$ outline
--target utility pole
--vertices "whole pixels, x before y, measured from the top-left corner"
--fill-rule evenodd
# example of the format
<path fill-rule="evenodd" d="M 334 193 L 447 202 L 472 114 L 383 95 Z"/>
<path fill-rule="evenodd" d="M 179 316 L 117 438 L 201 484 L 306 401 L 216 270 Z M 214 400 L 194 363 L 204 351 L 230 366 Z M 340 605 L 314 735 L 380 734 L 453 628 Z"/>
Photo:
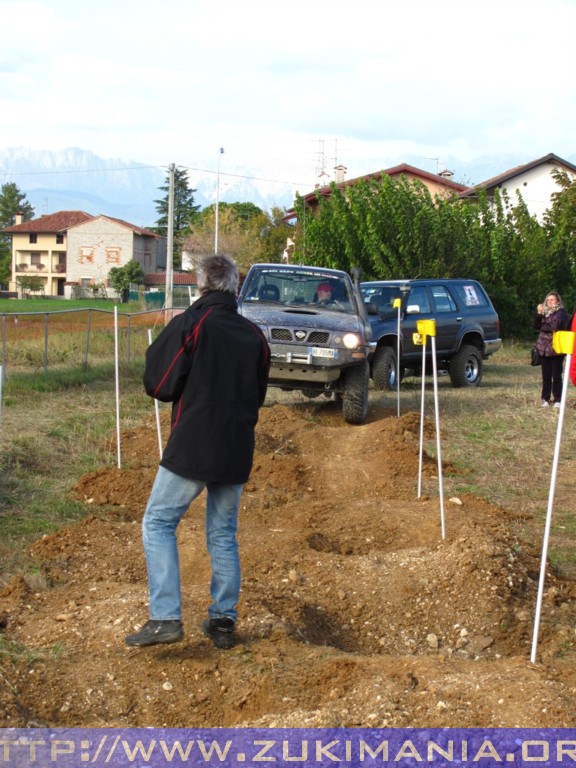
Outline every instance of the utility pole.
<path fill-rule="evenodd" d="M 224 152 L 224 148 L 220 148 L 218 156 L 217 175 L 216 199 L 215 212 L 215 232 L 214 249 L 214 253 L 217 254 L 218 252 L 218 244 L 219 222 L 219 196 L 220 174 L 220 160 L 221 156 Z"/>
<path fill-rule="evenodd" d="M 167 252 L 166 275 L 165 307 L 168 311 L 167 319 L 171 319 L 171 312 L 173 300 L 173 255 L 174 233 L 174 189 L 175 163 L 169 164 L 169 186 L 167 228 Z"/>

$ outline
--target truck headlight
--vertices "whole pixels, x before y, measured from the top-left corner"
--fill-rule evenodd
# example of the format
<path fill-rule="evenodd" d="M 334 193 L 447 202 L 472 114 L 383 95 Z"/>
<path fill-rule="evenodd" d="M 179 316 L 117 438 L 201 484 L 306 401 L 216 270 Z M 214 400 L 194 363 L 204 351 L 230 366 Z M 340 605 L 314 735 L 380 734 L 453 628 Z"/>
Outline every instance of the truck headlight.
<path fill-rule="evenodd" d="M 344 346 L 348 349 L 353 349 L 357 348 L 360 344 L 360 339 L 358 335 L 353 333 L 348 333 L 344 335 L 343 340 Z"/>

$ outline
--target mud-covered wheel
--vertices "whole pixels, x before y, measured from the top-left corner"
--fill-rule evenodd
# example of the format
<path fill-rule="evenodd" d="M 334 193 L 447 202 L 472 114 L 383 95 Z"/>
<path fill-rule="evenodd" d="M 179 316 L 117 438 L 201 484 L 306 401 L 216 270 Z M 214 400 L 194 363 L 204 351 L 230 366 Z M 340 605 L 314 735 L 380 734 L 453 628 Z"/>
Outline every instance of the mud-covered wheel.
<path fill-rule="evenodd" d="M 449 366 L 449 372 L 451 383 L 454 388 L 470 387 L 479 386 L 482 379 L 483 369 L 483 362 L 481 354 L 475 346 L 471 345 L 463 345 L 451 358 Z"/>
<path fill-rule="evenodd" d="M 372 377 L 375 390 L 387 390 L 392 391 L 396 390 L 398 373 L 396 355 L 395 351 L 390 346 L 383 346 L 376 350 L 372 366 Z"/>
<path fill-rule="evenodd" d="M 348 423 L 353 424 L 360 424 L 364 422 L 367 416 L 368 410 L 369 386 L 369 366 L 366 360 L 362 364 L 348 368 L 345 372 L 344 377 L 344 386 L 342 394 L 342 412 L 344 420 Z"/>

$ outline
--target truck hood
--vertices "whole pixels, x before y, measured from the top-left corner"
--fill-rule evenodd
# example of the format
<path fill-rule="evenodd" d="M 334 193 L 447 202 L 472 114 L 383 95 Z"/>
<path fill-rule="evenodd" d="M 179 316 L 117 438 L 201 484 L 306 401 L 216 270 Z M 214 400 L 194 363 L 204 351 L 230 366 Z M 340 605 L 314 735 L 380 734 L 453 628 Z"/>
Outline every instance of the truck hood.
<path fill-rule="evenodd" d="M 282 309 L 277 309 L 269 305 L 263 306 L 257 306 L 242 304 L 239 308 L 240 314 L 261 327 L 277 326 L 282 327 L 299 327 L 329 330 L 335 332 L 358 331 L 362 328 L 358 317 L 354 314 L 342 312 L 337 310 L 324 310 L 317 312 L 309 308 L 304 310 L 294 307 L 286 307 Z"/>

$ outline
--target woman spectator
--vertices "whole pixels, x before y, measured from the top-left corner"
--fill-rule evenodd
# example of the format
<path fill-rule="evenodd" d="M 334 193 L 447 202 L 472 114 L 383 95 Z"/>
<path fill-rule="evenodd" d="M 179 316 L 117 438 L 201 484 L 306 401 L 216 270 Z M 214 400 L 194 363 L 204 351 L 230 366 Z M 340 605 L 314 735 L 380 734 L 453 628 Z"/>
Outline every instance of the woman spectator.
<path fill-rule="evenodd" d="M 553 347 L 553 334 L 558 331 L 565 330 L 568 322 L 568 316 L 558 292 L 552 290 L 546 297 L 543 303 L 538 305 L 533 322 L 533 328 L 539 331 L 536 347 L 541 357 L 542 384 L 541 393 L 541 407 L 548 407 L 552 405 L 556 408 L 560 407 L 563 386 L 562 373 L 565 355 L 556 353 Z"/>

